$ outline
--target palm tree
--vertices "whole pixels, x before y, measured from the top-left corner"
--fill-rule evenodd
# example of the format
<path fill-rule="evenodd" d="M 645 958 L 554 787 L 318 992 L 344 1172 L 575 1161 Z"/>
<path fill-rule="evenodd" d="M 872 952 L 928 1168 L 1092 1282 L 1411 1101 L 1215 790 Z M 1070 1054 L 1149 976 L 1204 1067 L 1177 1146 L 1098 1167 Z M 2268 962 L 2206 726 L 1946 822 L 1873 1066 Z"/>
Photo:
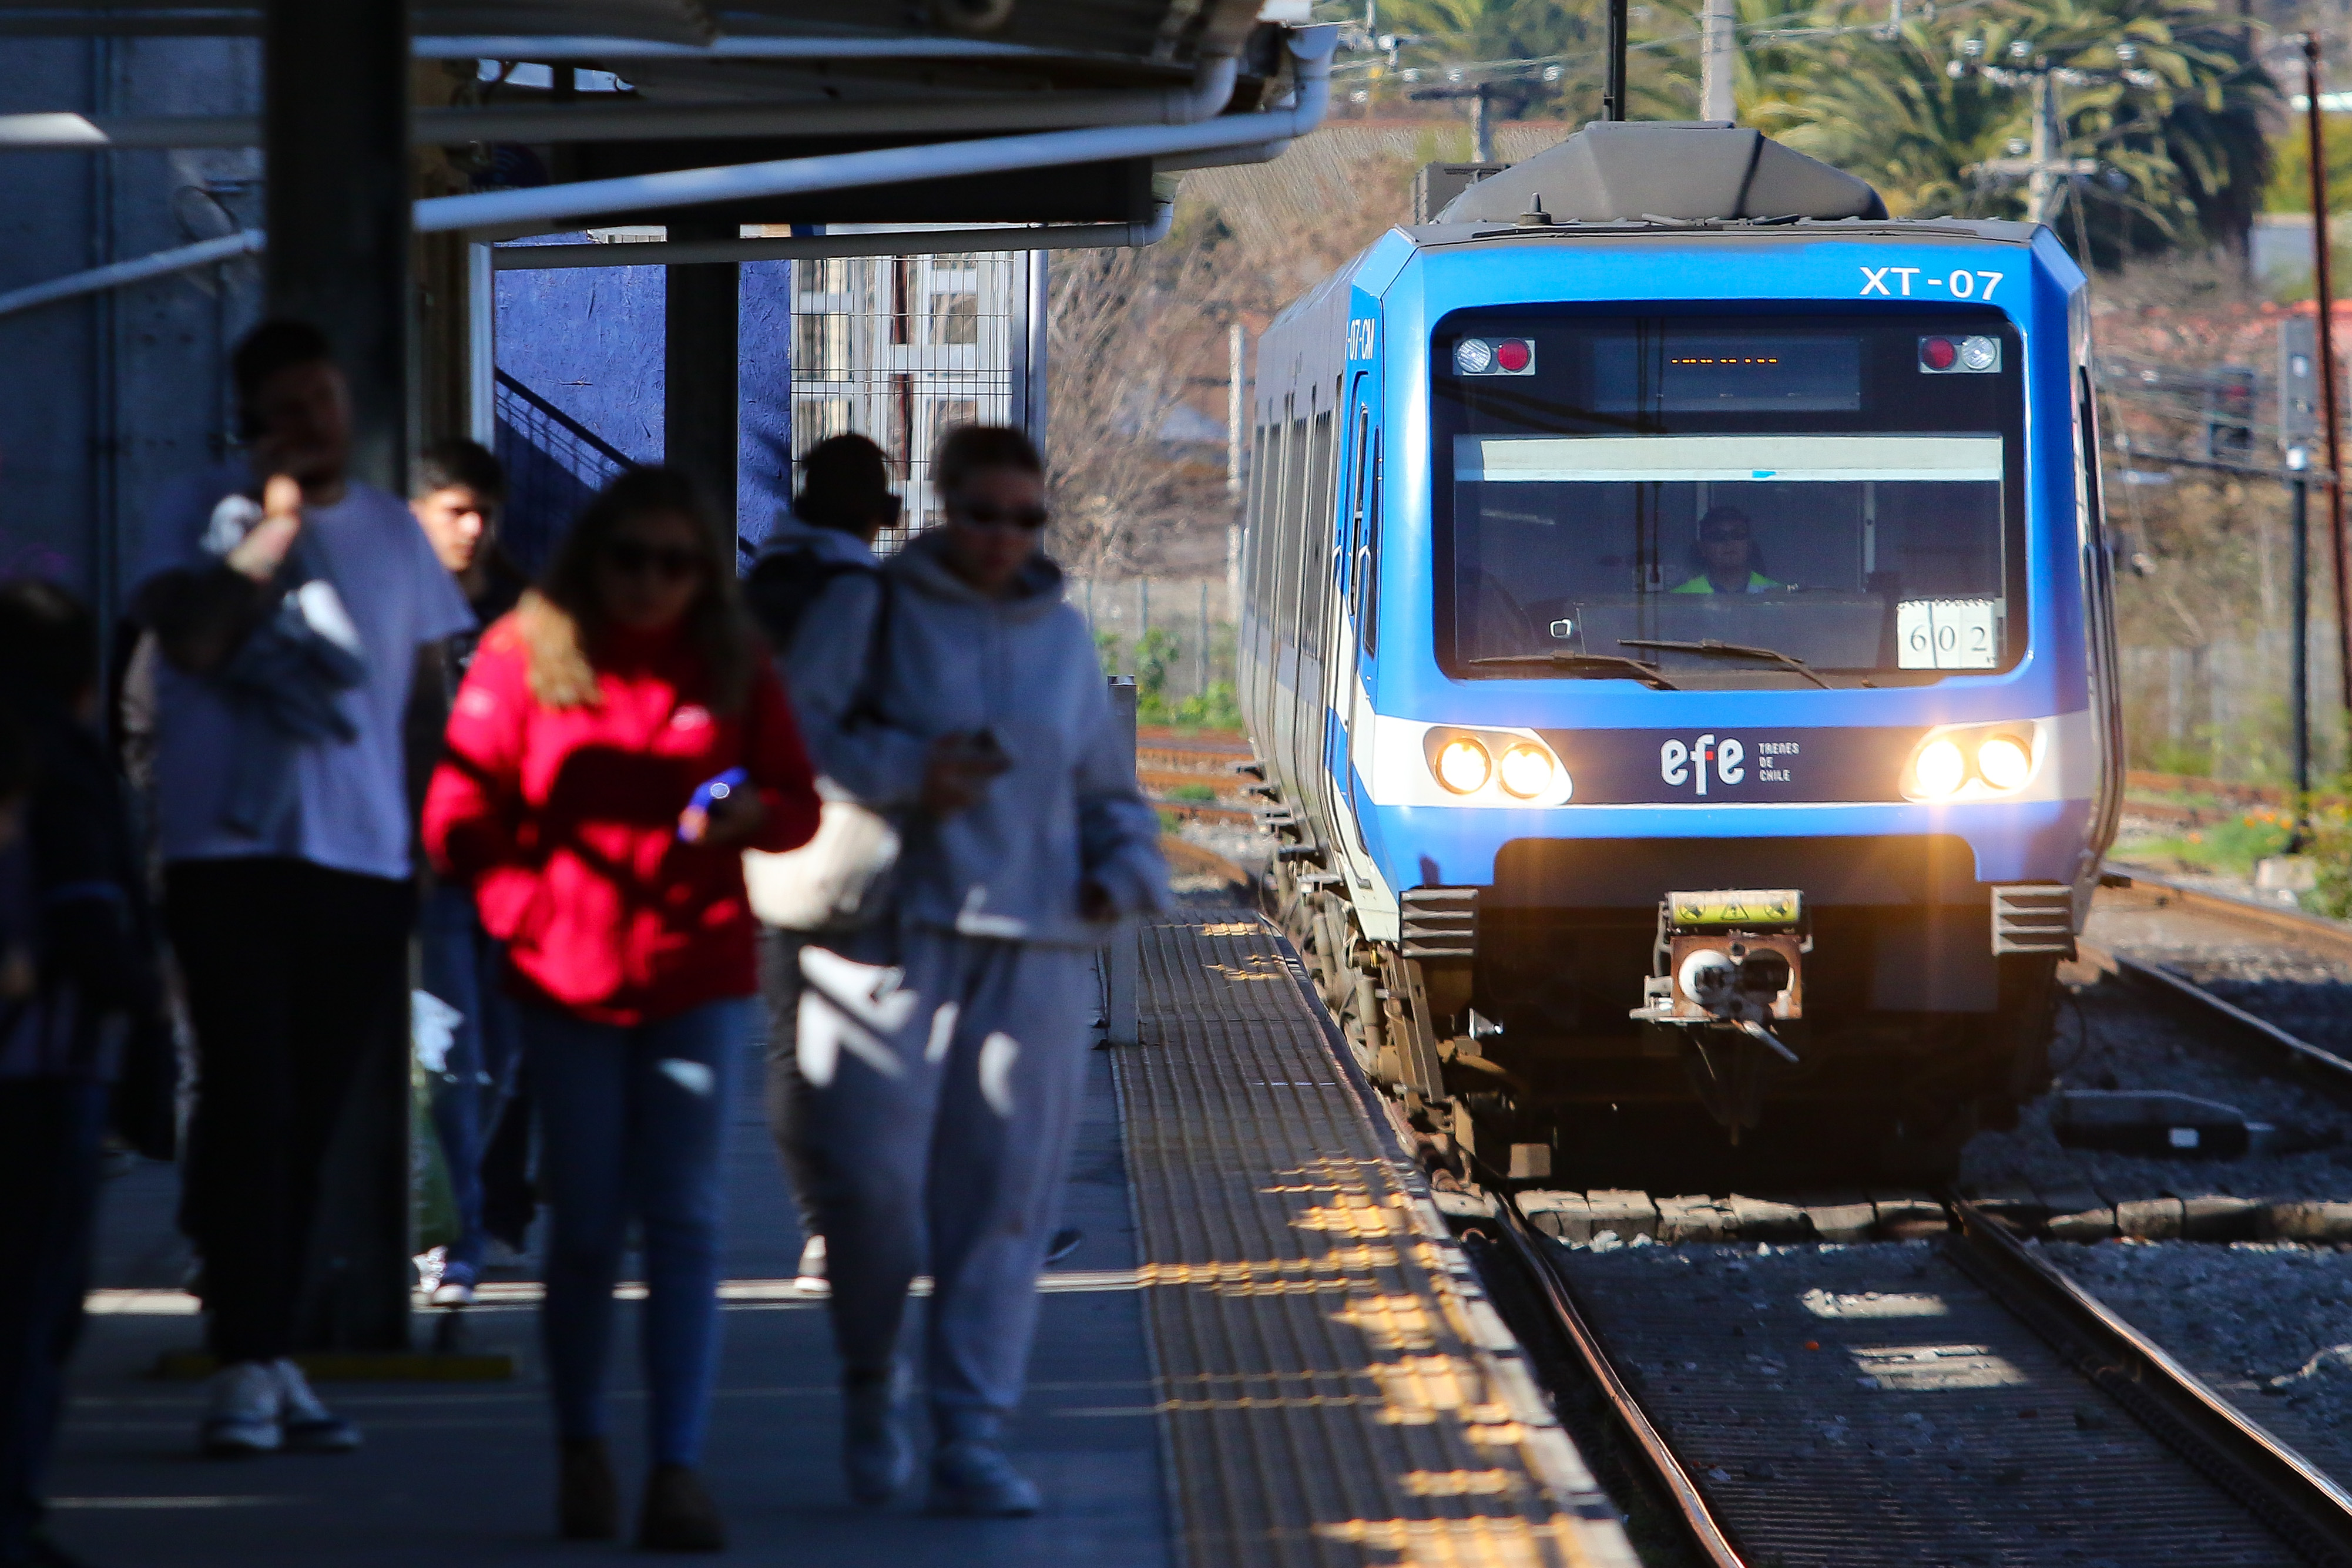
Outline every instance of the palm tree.
<path fill-rule="evenodd" d="M 2022 189 L 1988 171 L 1990 161 L 2026 151 L 2041 72 L 2057 72 L 2068 157 L 2097 159 L 2100 175 L 2076 186 L 2081 229 L 2098 260 L 2203 241 L 2242 247 L 2268 172 L 2269 151 L 2260 127 L 2277 99 L 2242 26 L 2223 17 L 2211 0 L 1994 0 L 1921 10 L 1892 31 L 1849 0 L 1827 0 L 1797 27 L 1750 29 L 1739 94 L 1744 117 L 1801 149 L 1874 182 L 1897 213 L 2021 216 Z"/>

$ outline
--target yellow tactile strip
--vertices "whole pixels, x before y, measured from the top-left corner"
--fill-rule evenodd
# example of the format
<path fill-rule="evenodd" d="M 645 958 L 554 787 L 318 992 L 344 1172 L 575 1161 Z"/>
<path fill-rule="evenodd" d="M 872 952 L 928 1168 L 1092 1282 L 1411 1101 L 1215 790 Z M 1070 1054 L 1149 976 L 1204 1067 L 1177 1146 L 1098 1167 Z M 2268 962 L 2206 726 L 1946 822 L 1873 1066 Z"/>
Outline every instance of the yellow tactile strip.
<path fill-rule="evenodd" d="M 1181 1560 L 1194 1568 L 1274 1564 L 1396 1564 L 1487 1568 L 1635 1563 L 1612 1507 L 1566 1437 L 1421 1183 L 1341 1067 L 1279 936 L 1255 916 L 1234 911 L 1144 929 L 1140 1045 L 1114 1052 Z"/>

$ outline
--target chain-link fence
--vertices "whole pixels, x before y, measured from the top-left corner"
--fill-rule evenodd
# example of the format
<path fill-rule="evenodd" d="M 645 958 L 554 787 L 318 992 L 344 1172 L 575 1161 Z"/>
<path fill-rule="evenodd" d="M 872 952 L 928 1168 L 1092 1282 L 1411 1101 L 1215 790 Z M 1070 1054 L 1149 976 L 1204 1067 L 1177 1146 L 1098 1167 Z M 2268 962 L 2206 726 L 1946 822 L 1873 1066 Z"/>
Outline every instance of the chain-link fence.
<path fill-rule="evenodd" d="M 886 552 L 936 520 L 937 502 L 929 482 L 929 456 L 941 432 L 960 423 L 1014 423 L 1019 342 L 1030 259 L 1025 253 L 975 252 L 918 256 L 803 260 L 794 264 L 792 423 L 795 470 L 809 448 L 828 436 L 851 431 L 873 440 L 889 455 L 906 502 L 901 526 L 877 543 Z"/>
<path fill-rule="evenodd" d="M 2220 781 L 2283 784 L 2293 779 L 2292 632 L 2282 630 L 2193 647 L 2124 647 L 2120 652 L 2131 766 L 2162 773 L 2210 777 Z M 2334 627 L 2314 622 L 2309 650 L 2314 778 L 2322 782 L 2343 768 L 2345 727 Z"/>

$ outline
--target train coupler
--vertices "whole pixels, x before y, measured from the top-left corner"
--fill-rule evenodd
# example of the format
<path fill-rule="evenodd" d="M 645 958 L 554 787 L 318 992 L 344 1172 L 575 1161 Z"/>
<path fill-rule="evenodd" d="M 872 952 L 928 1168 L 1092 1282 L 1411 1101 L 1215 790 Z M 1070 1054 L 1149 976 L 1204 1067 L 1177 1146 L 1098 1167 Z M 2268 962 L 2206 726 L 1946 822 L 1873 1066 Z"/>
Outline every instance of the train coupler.
<path fill-rule="evenodd" d="M 1675 891 L 1660 903 L 1653 972 L 1645 980 L 1643 1003 L 1629 1012 L 1637 1020 L 1685 1030 L 1728 1030 L 1746 1036 L 1793 1064 L 1799 1058 L 1773 1030 L 1773 1023 L 1802 1017 L 1802 959 L 1811 945 L 1799 890 Z"/>

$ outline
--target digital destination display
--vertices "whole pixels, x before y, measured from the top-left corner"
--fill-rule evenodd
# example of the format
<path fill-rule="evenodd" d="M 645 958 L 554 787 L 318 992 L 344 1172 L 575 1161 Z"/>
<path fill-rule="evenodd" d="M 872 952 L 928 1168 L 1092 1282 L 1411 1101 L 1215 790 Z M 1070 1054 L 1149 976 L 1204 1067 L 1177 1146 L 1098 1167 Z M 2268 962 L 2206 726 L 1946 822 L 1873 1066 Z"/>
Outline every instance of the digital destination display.
<path fill-rule="evenodd" d="M 1854 412 L 1862 408 L 1861 341 L 1852 337 L 1701 336 L 1670 331 L 1663 337 L 1626 335 L 1599 337 L 1592 345 L 1593 406 L 1598 412 L 1633 413 L 1781 413 Z"/>

